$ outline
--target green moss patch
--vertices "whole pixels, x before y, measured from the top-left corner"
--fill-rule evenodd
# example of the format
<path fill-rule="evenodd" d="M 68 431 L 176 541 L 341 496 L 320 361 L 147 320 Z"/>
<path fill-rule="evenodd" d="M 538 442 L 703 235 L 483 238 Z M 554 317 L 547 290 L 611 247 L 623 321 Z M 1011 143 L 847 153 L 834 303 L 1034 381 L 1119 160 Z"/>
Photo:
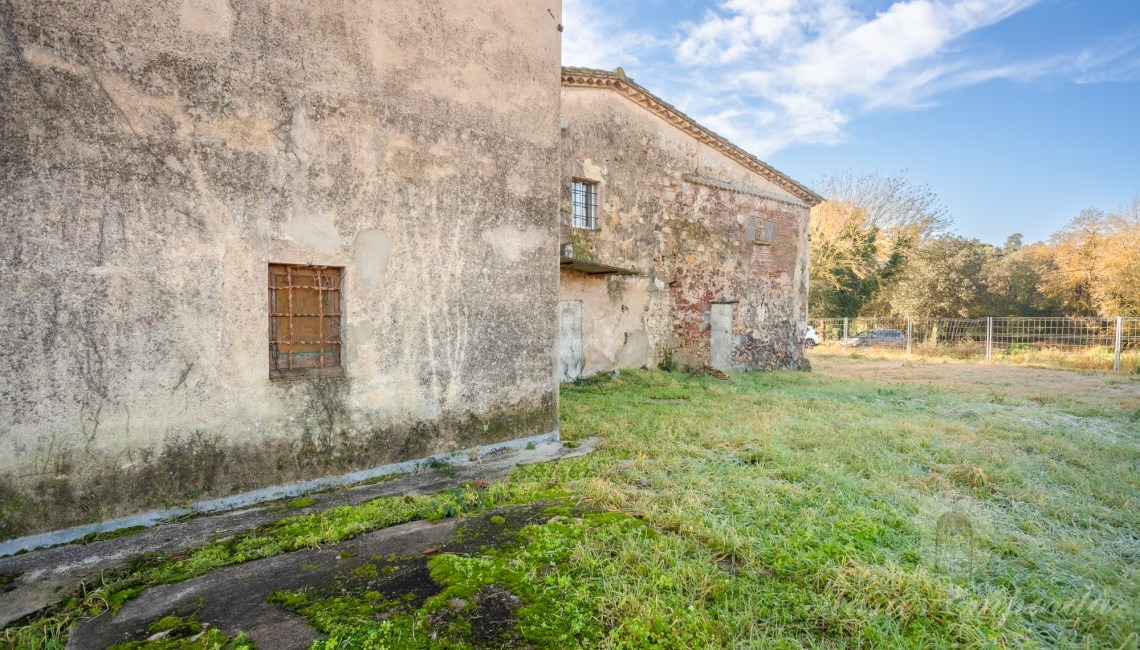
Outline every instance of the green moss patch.
<path fill-rule="evenodd" d="M 240 635 L 231 639 L 214 628 L 200 622 L 196 617 L 185 618 L 169 615 L 163 617 L 149 625 L 147 631 L 149 635 L 146 639 L 112 645 L 108 650 L 253 650 L 255 646 L 246 636 Z"/>
<path fill-rule="evenodd" d="M 127 527 L 115 530 L 88 534 L 76 542 L 82 544 L 89 544 L 101 541 L 120 538 L 136 534 L 148 529 L 147 526 L 137 526 Z"/>
<path fill-rule="evenodd" d="M 342 584 L 335 590 L 304 590 L 274 593 L 270 601 L 306 617 L 311 625 L 329 636 L 329 644 L 339 647 L 447 648 L 488 647 L 500 648 L 590 647 L 602 638 L 605 627 L 596 606 L 598 585 L 592 589 L 568 588 L 575 570 L 572 559 L 587 538 L 604 539 L 626 534 L 654 534 L 635 518 L 619 514 L 581 518 L 565 516 L 548 517 L 548 507 L 509 508 L 498 514 L 468 522 L 478 530 L 488 522 L 500 528 L 492 537 L 467 531 L 433 557 L 396 559 L 395 575 L 354 572 L 355 584 Z M 570 508 L 556 508 L 573 515 Z"/>

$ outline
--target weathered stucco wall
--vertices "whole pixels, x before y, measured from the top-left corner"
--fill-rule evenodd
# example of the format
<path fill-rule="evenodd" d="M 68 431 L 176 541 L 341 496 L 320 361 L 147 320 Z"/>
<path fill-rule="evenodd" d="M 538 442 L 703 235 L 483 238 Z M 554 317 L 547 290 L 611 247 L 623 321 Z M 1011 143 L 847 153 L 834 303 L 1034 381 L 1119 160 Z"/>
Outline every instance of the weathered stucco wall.
<path fill-rule="evenodd" d="M 806 318 L 809 208 L 796 196 L 611 89 L 562 87 L 562 254 L 640 272 L 641 276 L 590 276 L 563 270 L 562 298 L 584 300 L 585 374 L 619 367 L 673 362 L 690 368 L 709 364 L 711 304 L 733 301 L 732 366 L 736 370 L 805 368 L 800 339 Z M 598 228 L 592 231 L 570 227 L 571 179 L 598 183 Z M 756 244 L 768 236 L 772 245 Z"/>
<path fill-rule="evenodd" d="M 649 281 L 644 278 L 625 276 L 591 276 L 579 272 L 562 270 L 560 288 L 562 300 L 580 300 L 582 304 L 582 353 L 583 359 L 582 376 L 589 376 L 607 370 L 655 366 L 656 362 L 645 323 L 650 307 Z"/>
<path fill-rule="evenodd" d="M 346 0 L 17 0 L 0 4 L 0 270 L 0 332 L 0 538 L 172 504 L 555 430 L 557 402 L 552 353 L 556 346 L 560 3 L 556 0 L 393 0 L 381 3 Z M 329 265 L 344 268 L 344 378 L 270 381 L 268 370 L 267 264 Z"/>

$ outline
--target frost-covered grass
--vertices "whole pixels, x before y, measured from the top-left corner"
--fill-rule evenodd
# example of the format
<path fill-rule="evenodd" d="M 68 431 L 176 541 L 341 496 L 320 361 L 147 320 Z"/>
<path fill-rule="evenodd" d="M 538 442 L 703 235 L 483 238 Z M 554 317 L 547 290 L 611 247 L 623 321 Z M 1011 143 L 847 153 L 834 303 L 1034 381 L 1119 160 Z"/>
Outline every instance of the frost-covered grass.
<path fill-rule="evenodd" d="M 1041 395 L 1032 385 L 1000 380 L 998 388 L 907 381 L 908 368 L 897 368 L 891 378 L 847 379 L 844 365 L 820 374 L 759 374 L 735 376 L 732 383 L 660 373 L 636 373 L 605 384 L 564 389 L 562 429 L 576 435 L 602 435 L 608 455 L 627 460 L 592 473 L 578 489 L 603 507 L 635 514 L 684 543 L 683 561 L 656 541 L 618 555 L 630 561 L 614 571 L 602 610 L 612 624 L 674 616 L 695 628 L 717 631 L 707 643 L 757 647 L 844 646 L 1067 646 L 1136 647 L 1140 621 L 1140 384 L 1117 386 L 1127 398 L 1108 401 Z M 659 402 L 652 397 L 685 391 L 687 401 Z M 653 582 L 670 575 L 668 591 Z"/>
<path fill-rule="evenodd" d="M 511 542 L 467 558 L 444 553 L 430 561 L 442 595 L 411 607 L 345 594 L 333 603 L 278 596 L 331 636 L 321 647 L 468 647 L 472 641 L 462 608 L 438 614 L 451 603 L 472 603 L 493 584 L 521 599 L 510 647 L 707 648 L 892 647 L 1137 647 L 1140 630 L 1140 381 L 1070 372 L 887 361 L 868 371 L 867 360 L 838 359 L 816 363 L 822 372 L 733 375 L 732 380 L 643 371 L 562 388 L 562 432 L 567 440 L 599 435 L 601 450 L 583 458 L 520 469 L 505 483 L 424 497 L 384 500 L 284 520 L 275 526 L 194 553 L 184 560 L 147 565 L 36 626 L 8 632 L 10 641 L 113 604 L 150 583 L 184 579 L 218 566 L 331 542 L 410 519 L 448 517 L 554 497 L 575 507 L 518 532 Z"/>

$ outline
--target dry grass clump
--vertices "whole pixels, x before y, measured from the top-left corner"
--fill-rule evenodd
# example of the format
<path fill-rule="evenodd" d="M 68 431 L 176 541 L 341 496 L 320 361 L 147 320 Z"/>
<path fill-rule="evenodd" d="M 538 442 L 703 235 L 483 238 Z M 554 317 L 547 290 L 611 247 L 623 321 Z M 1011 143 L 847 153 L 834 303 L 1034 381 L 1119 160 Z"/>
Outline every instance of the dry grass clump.
<path fill-rule="evenodd" d="M 1023 366 L 1092 371 L 1112 371 L 1114 366 L 1114 351 L 1111 347 L 1075 348 L 1028 346 L 1015 346 L 1007 349 L 997 348 L 993 349 L 993 360 L 997 363 Z M 849 348 L 846 354 L 853 358 L 871 359 L 946 360 L 976 362 L 985 362 L 986 348 L 984 341 L 968 341 L 952 345 L 942 344 L 933 345 L 916 343 L 909 354 L 904 347 L 869 347 Z M 1121 356 L 1121 371 L 1125 374 L 1140 374 L 1140 349 L 1125 349 Z M 844 355 L 842 347 L 837 344 L 829 344 L 817 351 L 825 355 Z"/>
<path fill-rule="evenodd" d="M 992 491 L 995 486 L 992 477 L 984 468 L 967 463 L 959 465 L 953 465 L 946 470 L 946 474 L 952 482 L 977 490 Z"/>

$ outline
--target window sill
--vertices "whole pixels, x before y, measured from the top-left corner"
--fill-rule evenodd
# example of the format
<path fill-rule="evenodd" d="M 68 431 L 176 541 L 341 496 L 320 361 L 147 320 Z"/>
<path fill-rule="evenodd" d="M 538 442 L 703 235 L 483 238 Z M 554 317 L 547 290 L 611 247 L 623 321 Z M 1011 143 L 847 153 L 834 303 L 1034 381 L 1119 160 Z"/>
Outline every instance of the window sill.
<path fill-rule="evenodd" d="M 342 379 L 347 376 L 343 367 L 335 368 L 306 368 L 283 370 L 270 370 L 270 380 L 274 382 L 285 382 L 317 378 Z"/>

